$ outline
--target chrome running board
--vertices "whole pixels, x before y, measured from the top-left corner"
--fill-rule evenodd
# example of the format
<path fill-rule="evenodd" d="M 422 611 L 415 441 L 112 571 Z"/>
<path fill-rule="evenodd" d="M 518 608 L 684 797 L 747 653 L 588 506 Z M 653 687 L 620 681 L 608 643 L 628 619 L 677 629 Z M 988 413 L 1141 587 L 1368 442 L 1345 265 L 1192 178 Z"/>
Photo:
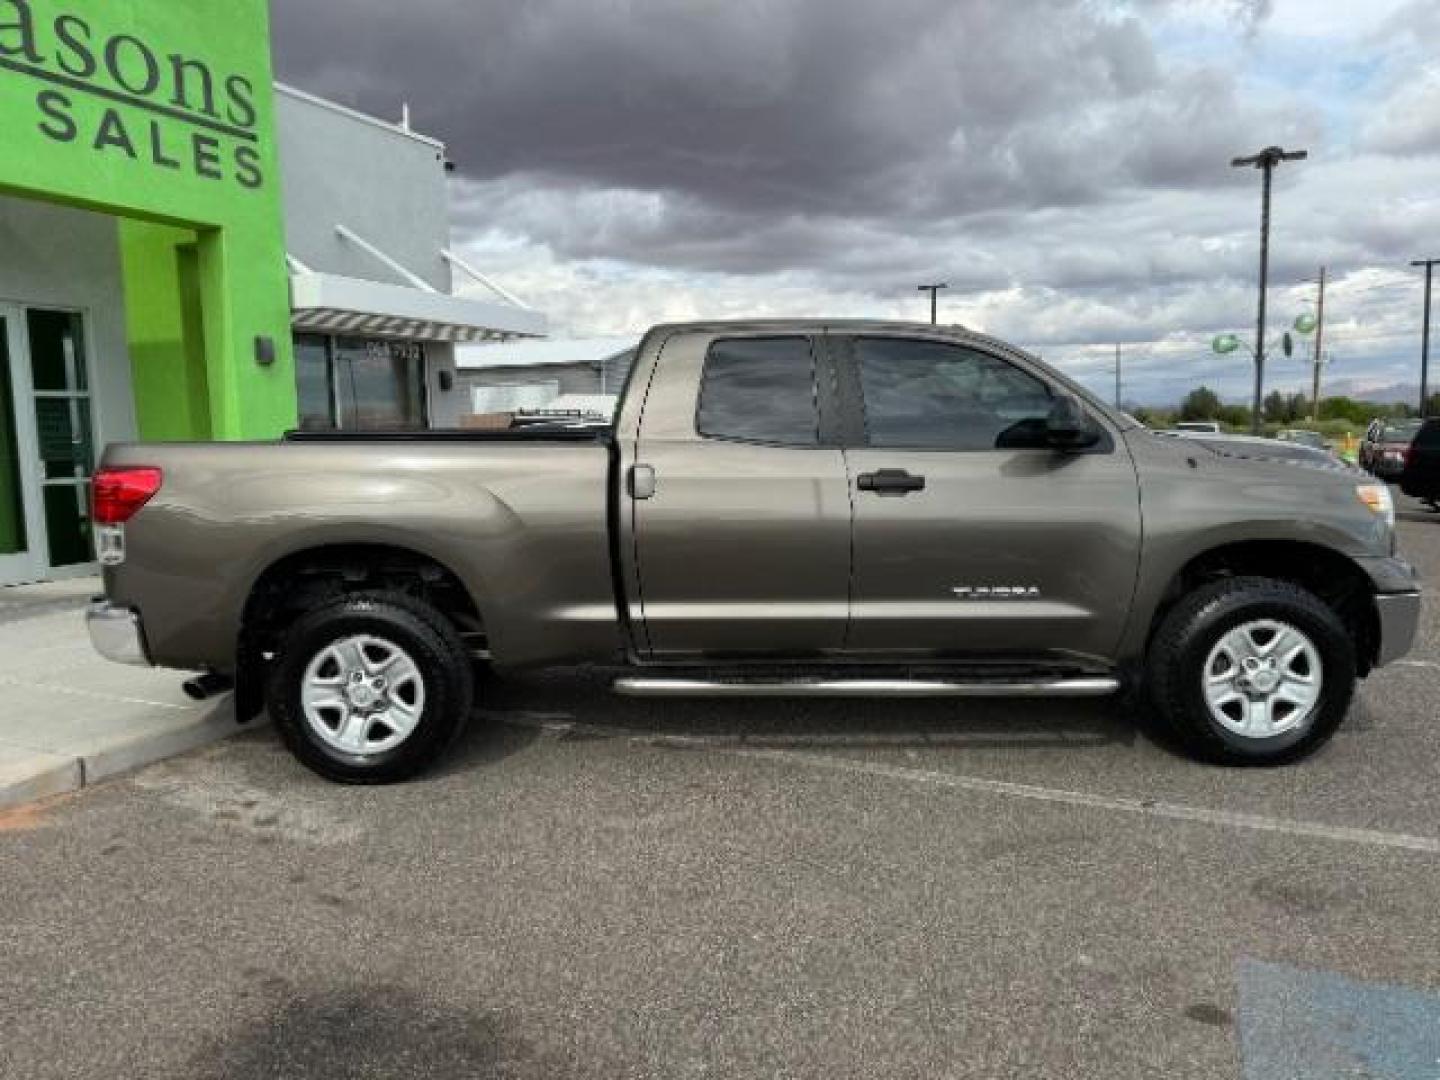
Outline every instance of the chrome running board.
<path fill-rule="evenodd" d="M 1045 697 L 1066 698 L 1106 696 L 1120 691 L 1120 681 L 1112 677 L 1082 677 L 1032 681 L 966 681 L 882 679 L 803 679 L 758 681 L 715 681 L 695 679 L 638 677 L 624 677 L 616 680 L 613 686 L 615 692 L 623 696 L 661 698 L 703 697 L 825 697 L 836 698 L 869 697 L 937 698 L 950 697 Z"/>

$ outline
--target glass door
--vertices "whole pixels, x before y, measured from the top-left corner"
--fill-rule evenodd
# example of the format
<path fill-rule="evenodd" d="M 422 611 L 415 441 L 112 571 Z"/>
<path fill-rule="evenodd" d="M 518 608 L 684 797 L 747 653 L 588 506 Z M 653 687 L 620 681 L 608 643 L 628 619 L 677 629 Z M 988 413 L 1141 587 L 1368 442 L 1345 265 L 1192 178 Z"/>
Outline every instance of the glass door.
<path fill-rule="evenodd" d="M 39 499 L 31 465 L 36 459 L 32 412 L 29 405 L 30 372 L 24 361 L 25 352 L 21 309 L 0 303 L 0 585 L 17 584 L 36 580 L 43 576 L 40 552 Z"/>
<path fill-rule="evenodd" d="M 80 315 L 72 312 L 31 308 L 26 311 L 26 342 L 29 354 L 41 510 L 43 514 L 47 576 L 62 577 L 93 572 L 95 560 L 89 501 L 91 476 L 95 462 L 90 383 Z"/>

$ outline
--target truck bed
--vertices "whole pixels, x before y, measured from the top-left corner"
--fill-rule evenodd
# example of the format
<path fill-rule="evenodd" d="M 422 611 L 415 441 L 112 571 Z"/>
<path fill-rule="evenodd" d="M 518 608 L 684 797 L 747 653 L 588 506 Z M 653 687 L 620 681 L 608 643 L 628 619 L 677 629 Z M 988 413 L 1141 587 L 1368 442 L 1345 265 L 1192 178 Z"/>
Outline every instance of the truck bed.
<path fill-rule="evenodd" d="M 417 552 L 454 571 L 484 612 L 495 655 L 516 664 L 613 654 L 619 646 L 609 521 L 614 468 L 614 445 L 608 430 L 531 430 L 297 434 L 278 442 L 133 444 L 109 447 L 105 465 L 162 469 L 163 486 L 126 526 L 129 555 L 120 572 L 107 571 L 107 593 L 146 615 L 152 660 L 180 668 L 221 667 L 221 658 L 232 656 L 245 605 L 261 573 L 283 559 L 328 548 L 386 547 Z"/>

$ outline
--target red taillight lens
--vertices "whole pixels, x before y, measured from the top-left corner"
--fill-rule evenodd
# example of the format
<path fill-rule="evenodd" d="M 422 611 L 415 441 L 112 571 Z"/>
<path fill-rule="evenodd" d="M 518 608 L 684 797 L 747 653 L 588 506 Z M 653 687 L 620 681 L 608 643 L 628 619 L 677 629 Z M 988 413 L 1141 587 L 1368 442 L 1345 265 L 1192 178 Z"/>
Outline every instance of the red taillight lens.
<path fill-rule="evenodd" d="M 111 525 L 124 523 L 143 507 L 160 489 L 163 481 L 162 469 L 150 467 L 132 467 L 128 468 L 103 468 L 94 475 L 92 483 L 93 505 L 93 520 L 96 524 Z"/>

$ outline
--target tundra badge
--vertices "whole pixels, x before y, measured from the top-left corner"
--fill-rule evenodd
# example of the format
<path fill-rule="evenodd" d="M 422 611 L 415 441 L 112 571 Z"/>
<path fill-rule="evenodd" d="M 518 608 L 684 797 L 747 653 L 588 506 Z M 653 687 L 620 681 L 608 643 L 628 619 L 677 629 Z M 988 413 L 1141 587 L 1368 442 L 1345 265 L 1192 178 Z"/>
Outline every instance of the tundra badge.
<path fill-rule="evenodd" d="M 1038 599 L 1041 595 L 1039 587 L 1029 585 L 1002 585 L 998 586 L 956 586 L 951 590 L 958 600 L 1021 600 Z"/>

